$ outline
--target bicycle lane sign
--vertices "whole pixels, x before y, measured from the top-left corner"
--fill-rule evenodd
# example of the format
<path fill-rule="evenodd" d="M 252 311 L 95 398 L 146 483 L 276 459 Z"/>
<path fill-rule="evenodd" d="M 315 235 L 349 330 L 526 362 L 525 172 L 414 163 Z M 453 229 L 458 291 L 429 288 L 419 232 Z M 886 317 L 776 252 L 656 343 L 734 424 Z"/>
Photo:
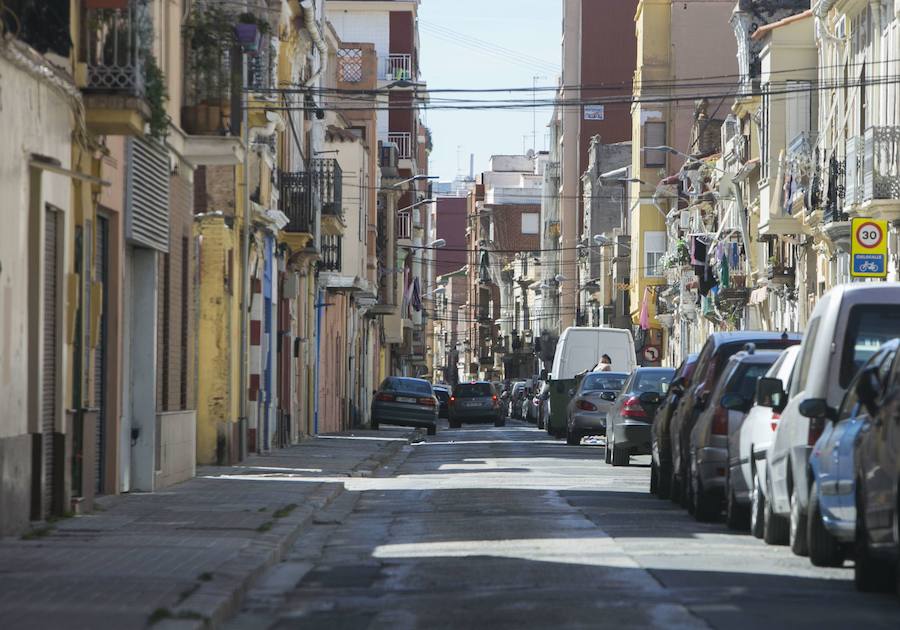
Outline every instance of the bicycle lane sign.
<path fill-rule="evenodd" d="M 855 277 L 878 278 L 885 278 L 887 274 L 887 221 L 864 218 L 853 218 L 851 226 L 851 276 Z"/>

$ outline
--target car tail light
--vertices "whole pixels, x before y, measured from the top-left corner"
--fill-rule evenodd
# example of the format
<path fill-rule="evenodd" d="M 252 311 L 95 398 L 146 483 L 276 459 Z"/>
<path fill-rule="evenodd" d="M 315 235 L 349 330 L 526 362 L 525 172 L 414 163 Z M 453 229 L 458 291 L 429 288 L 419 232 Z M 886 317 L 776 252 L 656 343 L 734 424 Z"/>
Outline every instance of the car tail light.
<path fill-rule="evenodd" d="M 772 414 L 771 421 L 770 425 L 773 432 L 777 429 L 780 419 L 780 413 L 773 412 Z"/>
<path fill-rule="evenodd" d="M 639 396 L 632 396 L 624 401 L 621 413 L 622 417 L 627 418 L 644 419 L 648 418 L 646 412 L 640 404 Z"/>
<path fill-rule="evenodd" d="M 456 397 L 455 396 L 451 396 L 449 399 L 449 403 L 450 405 L 454 405 L 456 401 Z"/>
<path fill-rule="evenodd" d="M 535 406 L 540 406 L 541 404 L 541 403 L 540 399 L 536 398 L 535 397 L 532 401 L 532 404 Z"/>
<path fill-rule="evenodd" d="M 384 393 L 380 393 L 376 395 L 376 401 L 391 402 L 395 401 L 395 396 L 391 394 Z"/>
<path fill-rule="evenodd" d="M 430 397 L 424 397 L 418 399 L 417 404 L 427 406 L 435 406 L 436 402 L 434 398 Z"/>
<path fill-rule="evenodd" d="M 717 406 L 713 418 L 711 431 L 713 435 L 728 435 L 728 410 L 721 406 Z"/>
<path fill-rule="evenodd" d="M 497 395 L 494 395 L 492 396 L 493 406 L 499 406 L 498 396 Z"/>
<path fill-rule="evenodd" d="M 590 402 L 585 400 L 579 400 L 575 403 L 577 408 L 585 411 L 597 411 L 597 406 Z"/>
<path fill-rule="evenodd" d="M 814 446 L 817 441 L 824 431 L 826 420 L 825 418 L 810 418 L 808 432 L 808 446 Z"/>

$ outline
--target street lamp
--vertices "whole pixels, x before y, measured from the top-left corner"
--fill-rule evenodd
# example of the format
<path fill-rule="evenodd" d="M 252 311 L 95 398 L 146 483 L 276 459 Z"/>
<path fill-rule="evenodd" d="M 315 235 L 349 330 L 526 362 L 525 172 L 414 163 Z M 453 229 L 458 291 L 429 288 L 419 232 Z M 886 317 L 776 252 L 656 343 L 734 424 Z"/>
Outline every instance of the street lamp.
<path fill-rule="evenodd" d="M 557 283 L 561 283 L 569 280 L 567 277 L 561 274 L 557 274 L 554 279 Z"/>
<path fill-rule="evenodd" d="M 439 176 L 417 175 L 416 176 L 406 179 L 391 185 L 391 188 L 398 188 L 406 184 L 417 181 L 429 180 L 433 180 L 440 179 Z"/>
<path fill-rule="evenodd" d="M 434 249 L 442 248 L 446 246 L 447 243 L 445 239 L 441 238 L 434 241 L 430 243 L 430 247 Z"/>
<path fill-rule="evenodd" d="M 594 242 L 601 247 L 608 247 L 615 246 L 617 243 L 611 239 L 602 234 L 598 234 L 593 237 Z M 623 243 L 618 243 L 619 246 L 629 249 L 631 249 L 630 245 Z"/>
<path fill-rule="evenodd" d="M 398 210 L 397 212 L 406 212 L 408 211 L 429 203 L 435 203 L 437 199 L 431 198 L 429 199 L 425 199 L 417 202 L 407 207 Z"/>
<path fill-rule="evenodd" d="M 601 182 L 630 183 L 646 184 L 645 180 L 635 177 L 602 177 L 598 180 Z"/>

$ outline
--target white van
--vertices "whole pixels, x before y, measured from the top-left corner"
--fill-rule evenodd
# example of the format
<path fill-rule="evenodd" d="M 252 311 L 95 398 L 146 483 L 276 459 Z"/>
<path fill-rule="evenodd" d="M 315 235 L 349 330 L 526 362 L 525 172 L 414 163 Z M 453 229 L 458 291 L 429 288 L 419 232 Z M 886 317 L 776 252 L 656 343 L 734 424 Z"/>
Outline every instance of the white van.
<path fill-rule="evenodd" d="M 564 330 L 558 341 L 551 374 L 553 380 L 568 380 L 584 372 L 593 370 L 605 353 L 612 359 L 612 371 L 630 373 L 637 367 L 635 346 L 631 331 L 626 329 L 578 327 L 571 327 Z"/>
<path fill-rule="evenodd" d="M 622 329 L 591 327 L 570 327 L 563 331 L 557 344 L 550 379 L 549 414 L 546 421 L 546 429 L 551 435 L 562 437 L 567 433 L 566 411 L 570 396 L 569 391 L 576 388 L 576 377 L 595 368 L 604 354 L 609 355 L 612 361 L 611 368 L 614 372 L 631 373 L 637 366 L 634 341 L 630 330 Z"/>

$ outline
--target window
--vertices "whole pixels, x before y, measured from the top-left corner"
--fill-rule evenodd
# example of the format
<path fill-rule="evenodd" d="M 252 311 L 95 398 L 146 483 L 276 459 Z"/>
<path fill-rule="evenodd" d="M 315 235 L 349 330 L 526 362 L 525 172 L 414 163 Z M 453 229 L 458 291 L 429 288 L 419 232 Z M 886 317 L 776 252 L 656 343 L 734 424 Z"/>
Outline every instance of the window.
<path fill-rule="evenodd" d="M 431 385 L 426 381 L 417 379 L 392 377 L 387 379 L 382 383 L 381 390 L 391 392 L 408 392 L 432 396 L 433 391 Z M 337 347 L 341 347 L 339 342 Z"/>
<path fill-rule="evenodd" d="M 487 383 L 472 383 L 470 384 L 462 384 L 457 386 L 454 391 L 454 395 L 458 398 L 467 398 L 492 397 L 493 393 L 492 386 Z"/>
<path fill-rule="evenodd" d="M 845 336 L 840 368 L 840 387 L 846 388 L 858 370 L 878 349 L 884 343 L 900 335 L 900 310 L 893 306 L 883 305 L 858 305 L 851 309 Z"/>
<path fill-rule="evenodd" d="M 523 213 L 521 216 L 521 232 L 524 234 L 539 234 L 540 230 L 539 228 L 540 224 L 539 213 Z"/>
<path fill-rule="evenodd" d="M 734 393 L 738 394 L 745 400 L 754 400 L 756 389 L 758 379 L 765 376 L 772 364 L 764 363 L 766 364 L 749 364 L 744 366 L 737 376 L 729 381 L 727 389 L 728 393 Z"/>
<path fill-rule="evenodd" d="M 654 392 L 665 395 L 674 375 L 674 370 L 641 372 L 632 384 L 630 391 L 635 393 Z"/>
<path fill-rule="evenodd" d="M 648 277 L 658 277 L 664 275 L 662 265 L 660 264 L 666 250 L 666 233 L 662 231 L 649 231 L 644 233 L 644 259 L 645 271 L 644 275 Z"/>
<path fill-rule="evenodd" d="M 767 85 L 762 88 L 762 99 L 760 127 L 760 176 L 761 180 L 767 180 L 769 177 L 769 144 L 770 140 L 769 125 L 769 110 L 771 106 L 771 102 L 769 94 L 769 86 Z"/>
<path fill-rule="evenodd" d="M 663 146 L 667 144 L 666 122 L 646 122 L 644 125 L 644 147 L 651 147 Z M 661 150 L 653 151 L 644 151 L 644 167 L 666 167 L 666 152 Z"/>
<path fill-rule="evenodd" d="M 621 375 L 617 375 L 601 373 L 588 373 L 585 377 L 582 383 L 581 392 L 594 391 L 610 391 L 619 392 L 623 388 L 626 377 Z"/>

